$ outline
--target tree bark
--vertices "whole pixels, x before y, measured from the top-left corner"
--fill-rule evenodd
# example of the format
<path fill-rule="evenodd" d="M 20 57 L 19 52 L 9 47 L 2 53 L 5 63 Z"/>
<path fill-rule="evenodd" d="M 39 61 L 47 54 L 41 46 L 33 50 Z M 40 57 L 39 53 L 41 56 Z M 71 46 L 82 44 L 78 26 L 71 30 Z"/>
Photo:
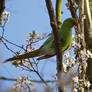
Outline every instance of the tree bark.
<path fill-rule="evenodd" d="M 0 26 L 1 24 L 2 18 L 2 14 L 5 8 L 5 0 L 0 0 Z"/>
<path fill-rule="evenodd" d="M 51 0 L 44 0 L 46 1 L 46 5 L 48 10 L 48 13 L 50 18 L 50 22 L 54 36 L 55 45 L 57 58 L 57 75 L 59 81 L 61 78 L 61 74 L 63 70 L 62 57 L 61 44 L 60 39 L 58 33 L 58 28 L 56 18 L 52 4 Z M 59 86 L 58 88 L 58 92 L 64 92 L 63 89 L 62 90 Z"/>

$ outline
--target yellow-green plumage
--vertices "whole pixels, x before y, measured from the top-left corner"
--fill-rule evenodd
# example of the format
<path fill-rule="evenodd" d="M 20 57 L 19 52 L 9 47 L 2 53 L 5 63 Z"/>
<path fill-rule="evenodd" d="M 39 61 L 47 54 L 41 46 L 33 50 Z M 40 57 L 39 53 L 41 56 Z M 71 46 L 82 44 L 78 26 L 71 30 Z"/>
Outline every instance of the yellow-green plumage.
<path fill-rule="evenodd" d="M 24 59 L 29 58 L 40 56 L 42 57 L 38 58 L 39 59 L 45 59 L 53 56 L 57 54 L 55 52 L 54 37 L 52 33 L 40 48 L 31 52 L 28 52 L 24 54 L 10 58 L 4 61 L 5 62 L 16 60 L 20 60 Z M 61 29 L 58 31 L 61 42 L 62 45 L 61 50 L 64 51 L 71 45 L 72 41 L 72 29 L 74 25 L 75 20 L 73 19 L 75 18 L 69 18 L 65 20 L 62 25 Z"/>

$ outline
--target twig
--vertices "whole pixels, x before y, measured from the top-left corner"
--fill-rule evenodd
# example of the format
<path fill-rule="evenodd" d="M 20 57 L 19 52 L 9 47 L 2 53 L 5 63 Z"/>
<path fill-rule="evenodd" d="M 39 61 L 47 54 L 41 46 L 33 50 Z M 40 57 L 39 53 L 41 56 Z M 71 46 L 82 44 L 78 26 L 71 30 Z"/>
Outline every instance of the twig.
<path fill-rule="evenodd" d="M 34 72 L 39 76 L 39 77 L 43 83 L 47 86 L 48 86 L 48 85 L 39 73 L 38 71 L 35 71 L 37 70 L 33 67 L 32 63 L 31 66 L 33 69 L 33 70 L 28 67 L 24 65 L 21 65 L 26 68 L 28 69 L 25 71 Z M 31 63 L 31 62 L 30 61 L 30 63 Z M 20 67 L 21 67 L 21 66 L 20 65 Z"/>
<path fill-rule="evenodd" d="M 1 80 L 5 80 L 12 81 L 17 81 L 17 79 L 12 78 L 0 77 Z"/>
<path fill-rule="evenodd" d="M 22 49 L 25 50 L 23 47 L 24 46 L 20 46 L 10 41 L 5 38 L 2 39 L 9 43 L 13 45 Z"/>
<path fill-rule="evenodd" d="M 73 0 L 68 0 L 69 4 L 70 2 L 69 7 L 70 11 L 73 18 L 77 19 L 77 17 L 76 10 L 72 1 Z"/>
<path fill-rule="evenodd" d="M 29 68 L 25 65 L 18 65 L 18 67 L 24 69 L 26 71 L 34 72 L 33 71 L 33 70 Z"/>
<path fill-rule="evenodd" d="M 2 42 L 7 49 L 16 55 L 17 55 L 14 51 L 9 48 L 6 43 L 2 40 Z"/>
<path fill-rule="evenodd" d="M 33 42 L 34 41 L 30 42 L 30 44 L 28 45 L 33 44 L 45 39 L 53 33 L 51 33 L 49 34 L 44 38 L 39 39 L 41 40 L 37 40 Z"/>
<path fill-rule="evenodd" d="M 3 33 L 2 31 L 2 38 L 4 36 L 5 28 L 5 24 L 6 26 L 7 21 L 5 21 L 3 27 L 2 25 L 2 29 Z"/>
<path fill-rule="evenodd" d="M 38 70 L 36 70 L 33 66 L 33 65 L 28 58 L 30 65 L 31 63 L 31 67 L 32 67 L 34 72 L 36 73 L 46 86 L 48 86 L 48 85 L 39 73 Z M 30 69 L 30 68 L 29 67 L 29 69 Z"/>
<path fill-rule="evenodd" d="M 31 68 L 28 67 L 29 67 L 23 64 L 23 65 L 21 65 L 17 67 L 20 67 L 21 68 L 25 67 L 26 69 L 23 69 L 30 72 L 35 72 L 39 77 L 41 79 L 41 81 L 43 81 L 44 84 L 47 86 L 49 85 L 45 82 L 45 80 L 42 78 L 42 76 L 39 74 L 38 69 L 36 70 L 28 57 L 28 61 L 30 63 L 31 66 Z M 32 68 L 32 69 L 31 69 Z"/>
<path fill-rule="evenodd" d="M 69 3 L 69 7 L 72 17 L 75 18 L 75 19 L 77 23 L 76 27 L 75 28 L 76 34 L 79 34 L 80 32 L 80 26 L 78 22 L 79 22 L 78 16 L 77 15 L 76 10 L 72 1 L 73 0 L 67 0 Z"/>
<path fill-rule="evenodd" d="M 13 81 L 17 81 L 17 79 L 12 78 L 0 77 L 1 80 Z M 31 82 L 42 83 L 43 83 L 43 81 L 37 80 L 30 80 Z M 44 82 L 49 83 L 53 83 L 57 81 L 55 80 L 47 80 Z"/>

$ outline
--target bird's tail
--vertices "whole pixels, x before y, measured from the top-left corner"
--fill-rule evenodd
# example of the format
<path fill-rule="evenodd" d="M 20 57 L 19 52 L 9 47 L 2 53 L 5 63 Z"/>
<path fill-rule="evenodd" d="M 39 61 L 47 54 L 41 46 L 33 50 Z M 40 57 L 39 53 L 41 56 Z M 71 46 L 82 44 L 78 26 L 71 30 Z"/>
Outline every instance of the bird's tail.
<path fill-rule="evenodd" d="M 20 60 L 24 59 L 31 58 L 38 56 L 39 56 L 39 51 L 41 50 L 38 49 L 31 52 L 28 52 L 21 55 L 15 56 L 11 58 L 7 59 L 2 63 L 4 63 L 15 60 Z"/>

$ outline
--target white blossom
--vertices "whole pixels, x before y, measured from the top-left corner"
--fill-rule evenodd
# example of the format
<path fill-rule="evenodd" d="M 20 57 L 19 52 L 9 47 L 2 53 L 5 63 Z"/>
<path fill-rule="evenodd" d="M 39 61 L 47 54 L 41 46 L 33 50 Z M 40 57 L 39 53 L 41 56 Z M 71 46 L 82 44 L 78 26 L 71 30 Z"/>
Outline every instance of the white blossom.
<path fill-rule="evenodd" d="M 64 72 L 67 72 L 67 68 L 66 64 L 63 63 L 63 66 Z"/>
<path fill-rule="evenodd" d="M 76 76 L 71 79 L 76 83 L 78 83 L 78 76 Z"/>
<path fill-rule="evenodd" d="M 75 88 L 74 87 L 73 92 L 77 92 L 79 91 Z"/>
<path fill-rule="evenodd" d="M 92 54 L 91 51 L 87 50 L 87 53 L 88 57 L 92 58 Z"/>
<path fill-rule="evenodd" d="M 87 86 L 89 88 L 91 85 L 89 81 L 85 81 L 87 82 L 84 82 L 85 86 Z"/>
<path fill-rule="evenodd" d="M 5 21 L 9 21 L 10 12 L 5 11 L 6 12 L 3 12 L 2 20 L 3 19 Z"/>

